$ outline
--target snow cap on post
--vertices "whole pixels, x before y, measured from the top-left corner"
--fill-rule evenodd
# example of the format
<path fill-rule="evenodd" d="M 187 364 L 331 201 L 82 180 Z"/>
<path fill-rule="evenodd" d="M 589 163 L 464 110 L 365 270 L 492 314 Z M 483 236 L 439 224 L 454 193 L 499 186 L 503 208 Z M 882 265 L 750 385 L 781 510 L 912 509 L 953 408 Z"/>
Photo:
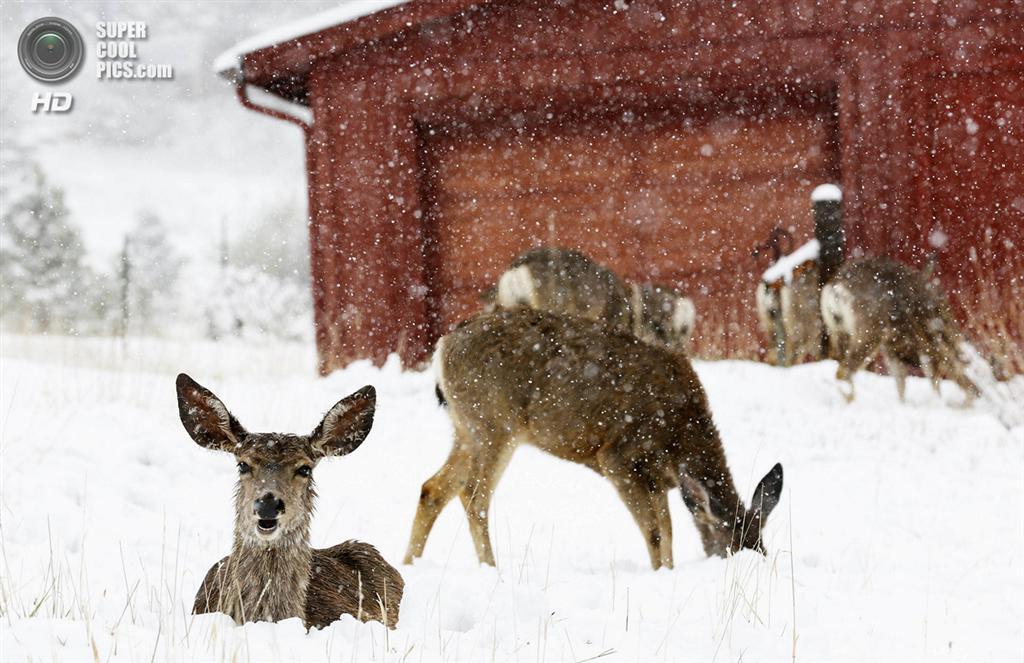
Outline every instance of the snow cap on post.
<path fill-rule="evenodd" d="M 812 202 L 833 201 L 842 201 L 842 190 L 836 185 L 831 183 L 827 183 L 818 186 L 814 189 L 811 195 Z"/>

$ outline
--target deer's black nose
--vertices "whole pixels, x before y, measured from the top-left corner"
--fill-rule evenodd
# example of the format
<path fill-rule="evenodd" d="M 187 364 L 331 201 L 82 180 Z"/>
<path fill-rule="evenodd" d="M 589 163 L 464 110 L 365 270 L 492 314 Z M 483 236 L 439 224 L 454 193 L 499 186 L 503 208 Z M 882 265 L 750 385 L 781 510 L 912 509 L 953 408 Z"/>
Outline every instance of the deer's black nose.
<path fill-rule="evenodd" d="M 284 511 L 285 507 L 284 501 L 280 499 L 268 492 L 268 493 L 256 500 L 254 506 L 254 510 L 260 519 L 271 520 L 277 518 L 280 513 Z"/>

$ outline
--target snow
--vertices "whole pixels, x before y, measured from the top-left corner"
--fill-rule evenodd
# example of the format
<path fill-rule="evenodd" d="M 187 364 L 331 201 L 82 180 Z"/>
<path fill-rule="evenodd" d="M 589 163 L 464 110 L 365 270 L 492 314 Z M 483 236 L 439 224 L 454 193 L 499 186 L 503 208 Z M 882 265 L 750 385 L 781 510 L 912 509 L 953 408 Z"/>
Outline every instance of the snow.
<path fill-rule="evenodd" d="M 812 239 L 791 253 L 782 257 L 762 273 L 762 282 L 767 283 L 775 283 L 781 279 L 788 284 L 792 282 L 794 270 L 804 263 L 818 258 L 820 251 L 820 242 L 816 239 Z"/>
<path fill-rule="evenodd" d="M 297 620 L 235 627 L 224 615 L 190 616 L 191 601 L 205 570 L 230 549 L 234 461 L 194 445 L 177 421 L 174 374 L 184 370 L 215 392 L 253 430 L 309 431 L 336 400 L 368 383 L 378 387 L 378 413 L 368 441 L 349 457 L 326 460 L 314 471 L 320 496 L 311 534 L 316 546 L 353 538 L 370 541 L 396 566 L 402 558 L 422 482 L 439 467 L 450 449 L 450 421 L 434 399 L 432 374 L 401 371 L 394 357 L 380 370 L 362 361 L 322 379 L 314 377 L 314 355 L 307 345 L 262 346 L 155 341 L 3 336 L 0 402 L 2 417 L 2 648 L 5 660 L 195 661 L 264 660 L 452 661 L 513 660 L 705 661 L 824 660 L 1020 660 L 1024 654 L 1024 527 L 1021 516 L 1024 427 L 1008 430 L 983 408 L 959 409 L 963 395 L 949 383 L 938 398 L 923 379 L 909 379 L 906 405 L 899 405 L 892 378 L 860 372 L 855 403 L 845 404 L 836 386 L 832 361 L 783 369 L 741 361 L 697 362 L 738 487 L 747 500 L 760 477 L 778 460 L 786 467 L 784 498 L 767 525 L 767 558 L 748 551 L 729 559 L 706 558 L 680 498 L 672 496 L 676 569 L 651 572 L 642 538 L 610 484 L 590 471 L 526 447 L 518 450 L 496 492 L 491 522 L 499 568 L 478 567 L 461 508 L 454 502 L 441 515 L 421 561 L 400 569 L 407 582 L 399 626 L 394 631 L 348 618 L 308 635 Z"/>
<path fill-rule="evenodd" d="M 812 202 L 819 202 L 828 200 L 835 201 L 842 201 L 842 191 L 836 184 L 827 183 L 818 186 L 813 190 L 811 196 Z"/>
<path fill-rule="evenodd" d="M 275 27 L 247 38 L 221 53 L 213 61 L 213 72 L 230 77 L 233 70 L 237 70 L 240 57 L 252 52 L 279 44 L 329 28 L 400 5 L 405 4 L 410 0 L 350 0 L 335 8 Z"/>

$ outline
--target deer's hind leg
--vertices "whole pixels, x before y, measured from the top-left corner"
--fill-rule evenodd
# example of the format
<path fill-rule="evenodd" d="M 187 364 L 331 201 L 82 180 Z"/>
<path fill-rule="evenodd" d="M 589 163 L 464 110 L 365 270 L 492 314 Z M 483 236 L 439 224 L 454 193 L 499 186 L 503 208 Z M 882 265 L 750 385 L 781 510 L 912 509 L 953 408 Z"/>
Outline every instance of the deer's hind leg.
<path fill-rule="evenodd" d="M 499 437 L 492 436 L 486 444 L 482 444 L 477 447 L 467 479 L 460 494 L 460 498 L 465 510 L 475 549 L 480 563 L 497 566 L 491 544 L 489 532 L 489 512 L 491 499 L 494 491 L 510 459 L 515 447 L 510 437 Z"/>
<path fill-rule="evenodd" d="M 873 340 L 867 340 L 863 337 L 853 336 L 849 340 L 845 355 L 840 360 L 836 375 L 837 379 L 848 383 L 849 391 L 842 394 L 848 402 L 853 402 L 855 395 L 853 377 L 879 349 L 880 343 Z"/>
<path fill-rule="evenodd" d="M 421 494 L 410 537 L 410 541 L 404 560 L 404 564 L 411 564 L 413 559 L 422 555 L 429 534 L 437 518 L 443 509 L 462 488 L 466 479 L 466 474 L 470 466 L 470 457 L 464 450 L 460 433 L 457 430 L 452 451 L 440 470 L 422 485 Z"/>

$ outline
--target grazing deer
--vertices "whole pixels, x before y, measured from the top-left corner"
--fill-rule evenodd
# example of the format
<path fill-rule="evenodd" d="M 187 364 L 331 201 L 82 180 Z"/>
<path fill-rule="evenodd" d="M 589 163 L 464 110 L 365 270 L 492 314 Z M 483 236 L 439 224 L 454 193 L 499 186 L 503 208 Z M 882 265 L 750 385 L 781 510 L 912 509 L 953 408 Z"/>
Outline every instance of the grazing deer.
<path fill-rule="evenodd" d="M 309 544 L 309 528 L 315 495 L 312 470 L 324 457 L 345 455 L 358 448 L 371 429 L 375 407 L 375 391 L 370 385 L 339 401 L 310 435 L 247 432 L 214 394 L 182 373 L 176 380 L 180 418 L 187 432 L 200 447 L 232 453 L 238 461 L 239 480 L 236 487 L 234 540 L 231 554 L 210 568 L 196 596 L 193 613 L 224 612 L 240 624 L 250 621 L 276 621 L 299 616 L 307 627 L 325 627 L 346 613 L 363 621 L 378 620 L 393 628 L 397 622 L 404 583 L 399 573 L 369 544 L 351 540 L 326 549 L 312 549 Z"/>
<path fill-rule="evenodd" d="M 643 341 L 676 348 L 684 348 L 692 334 L 696 320 L 696 311 L 692 301 L 674 289 L 660 285 L 626 283 L 609 269 L 579 251 L 555 247 L 542 247 L 529 250 L 519 256 L 501 276 L 496 287 L 483 294 L 487 310 L 493 310 L 494 305 L 505 308 L 524 306 L 559 314 L 580 316 L 631 332 Z"/>
<path fill-rule="evenodd" d="M 789 365 L 808 357 L 817 361 L 823 354 L 823 340 L 824 330 L 820 309 L 819 266 L 817 262 L 818 243 L 815 239 L 790 254 L 779 258 L 764 274 L 756 292 L 758 318 L 762 330 L 771 341 L 769 357 L 774 364 Z"/>
<path fill-rule="evenodd" d="M 749 510 L 736 492 L 702 386 L 684 353 L 643 343 L 634 336 L 590 320 L 521 308 L 501 310 L 472 318 L 441 340 L 435 353 L 440 393 L 448 404 L 454 430 L 454 445 L 444 466 L 423 484 L 405 563 L 421 555 L 430 531 L 441 510 L 456 494 L 462 499 L 479 562 L 495 565 L 488 529 L 489 501 L 507 463 L 519 443 L 529 443 L 560 458 L 584 465 L 609 478 L 635 519 L 647 544 L 652 567 L 672 566 L 672 534 L 667 491 L 680 486 L 685 504 L 693 515 L 707 554 L 725 555 L 745 547 L 763 551 L 760 534 L 766 518 L 779 501 L 783 481 L 781 465 L 775 465 L 757 486 Z"/>
<path fill-rule="evenodd" d="M 965 373 L 967 363 L 960 353 L 961 336 L 945 297 L 937 285 L 930 284 L 924 274 L 888 258 L 878 257 L 851 261 L 841 267 L 834 278 L 823 288 L 821 299 L 821 313 L 828 331 L 832 354 L 839 361 L 836 378 L 849 383 L 849 392 L 843 395 L 850 401 L 854 398 L 853 375 L 880 351 L 890 372 L 895 377 L 899 399 L 904 401 L 907 367 L 920 368 L 930 380 L 937 394 L 941 378 L 953 379 L 965 392 L 968 404 L 981 393 Z"/>

